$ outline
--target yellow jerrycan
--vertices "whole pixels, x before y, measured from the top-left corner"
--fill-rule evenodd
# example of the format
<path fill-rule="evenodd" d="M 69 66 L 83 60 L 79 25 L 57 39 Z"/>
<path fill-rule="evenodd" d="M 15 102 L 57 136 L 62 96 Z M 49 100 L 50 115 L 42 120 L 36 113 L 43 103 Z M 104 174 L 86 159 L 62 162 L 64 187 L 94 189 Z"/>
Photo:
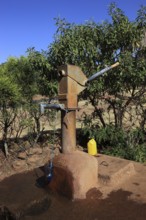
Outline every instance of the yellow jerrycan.
<path fill-rule="evenodd" d="M 96 155 L 97 153 L 97 145 L 95 140 L 94 139 L 90 139 L 87 144 L 88 154 L 92 155 Z"/>

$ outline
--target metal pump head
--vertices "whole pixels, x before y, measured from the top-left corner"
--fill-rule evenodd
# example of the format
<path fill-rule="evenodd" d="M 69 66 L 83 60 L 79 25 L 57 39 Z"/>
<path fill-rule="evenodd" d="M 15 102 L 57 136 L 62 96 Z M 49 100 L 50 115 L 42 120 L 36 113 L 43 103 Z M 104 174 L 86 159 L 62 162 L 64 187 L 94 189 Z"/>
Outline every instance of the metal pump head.
<path fill-rule="evenodd" d="M 64 104 L 65 108 L 70 109 L 77 109 L 78 107 L 78 103 L 77 98 L 78 94 L 82 92 L 86 87 L 83 84 L 84 81 L 87 81 L 87 78 L 80 68 L 76 66 L 72 65 L 64 65 L 58 68 L 59 76 L 59 90 L 58 94 L 59 100 L 60 103 Z"/>
<path fill-rule="evenodd" d="M 65 108 L 72 109 L 77 108 L 77 97 L 86 87 L 87 83 L 88 83 L 104 73 L 109 70 L 119 65 L 118 61 L 117 63 L 114 64 L 96 73 L 90 77 L 88 79 L 86 76 L 78 66 L 70 65 L 64 65 L 58 68 L 58 73 L 60 77 L 59 84 L 59 99 L 60 103 L 64 104 Z"/>
<path fill-rule="evenodd" d="M 87 77 L 86 76 L 82 71 L 80 67 L 72 65 L 63 65 L 58 68 L 58 73 L 61 79 L 60 81 L 59 88 L 59 93 L 62 93 L 62 90 L 65 90 L 66 87 L 66 91 L 63 91 L 63 93 L 74 93 L 78 94 L 83 90 L 85 89 L 83 83 L 85 81 L 87 81 Z"/>

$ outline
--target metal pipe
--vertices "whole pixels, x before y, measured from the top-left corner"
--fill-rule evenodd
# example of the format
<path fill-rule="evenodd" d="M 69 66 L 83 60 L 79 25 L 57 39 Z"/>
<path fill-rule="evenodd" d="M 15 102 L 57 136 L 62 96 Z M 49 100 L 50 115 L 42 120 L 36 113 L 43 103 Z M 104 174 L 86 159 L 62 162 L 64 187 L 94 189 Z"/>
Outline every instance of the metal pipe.
<path fill-rule="evenodd" d="M 76 147 L 76 111 L 74 110 L 69 110 L 68 112 L 62 111 L 61 112 L 61 139 L 62 153 L 66 154 L 74 151 Z"/>
<path fill-rule="evenodd" d="M 90 77 L 88 79 L 86 83 L 87 83 L 93 80 L 104 73 L 113 68 L 119 65 L 119 62 L 116 62 L 116 63 L 108 67 L 107 67 L 104 69 L 96 73 Z"/>
<path fill-rule="evenodd" d="M 40 110 L 41 114 L 44 114 L 45 109 L 54 109 L 61 110 L 65 110 L 64 107 L 64 105 L 62 104 L 50 104 L 44 103 L 40 103 Z"/>

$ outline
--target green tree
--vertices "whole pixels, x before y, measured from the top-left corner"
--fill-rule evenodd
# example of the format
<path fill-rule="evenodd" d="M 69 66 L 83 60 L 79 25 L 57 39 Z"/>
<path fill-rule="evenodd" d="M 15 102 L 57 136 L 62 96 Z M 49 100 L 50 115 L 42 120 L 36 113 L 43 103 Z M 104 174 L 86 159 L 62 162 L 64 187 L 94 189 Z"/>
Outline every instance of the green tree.
<path fill-rule="evenodd" d="M 27 109 L 30 113 L 30 114 L 36 125 L 36 132 L 40 132 L 41 127 L 40 122 L 41 116 L 42 116 L 39 110 L 39 104 L 34 103 L 33 100 L 34 95 L 38 94 L 41 95 L 45 95 L 49 98 L 56 95 L 57 89 L 57 83 L 55 79 L 51 74 L 50 70 L 50 66 L 47 59 L 47 56 L 44 51 L 40 52 L 35 50 L 35 48 L 29 48 L 27 51 L 27 57 L 21 56 L 21 57 L 17 59 L 12 57 L 4 64 L 5 69 L 7 69 L 7 75 L 9 76 L 13 76 L 13 80 L 14 79 L 16 84 L 19 85 L 20 91 L 22 95 L 22 100 L 21 105 L 25 109 L 27 105 Z"/>
<path fill-rule="evenodd" d="M 27 51 L 28 55 L 27 57 L 29 65 L 29 66 L 31 69 L 31 74 L 34 74 L 35 81 L 36 83 L 37 91 L 35 91 L 34 95 L 36 94 L 45 95 L 49 98 L 50 98 L 56 95 L 57 91 L 57 84 L 56 77 L 54 77 L 51 71 L 51 67 L 47 59 L 47 56 L 45 52 L 43 50 L 42 53 L 41 53 L 35 50 L 35 48 L 29 48 Z M 28 109 L 31 115 L 35 122 L 36 127 L 35 131 L 37 134 L 37 135 L 41 133 L 41 124 L 40 120 L 42 116 L 41 111 L 40 113 L 39 107 L 37 103 L 33 102 L 32 98 L 31 96 L 31 101 Z"/>
<path fill-rule="evenodd" d="M 49 56 L 49 61 L 54 67 L 54 71 L 57 70 L 57 66 L 68 63 L 80 66 L 86 75 L 89 76 L 108 65 L 112 64 L 118 60 L 121 66 L 100 77 L 89 85 L 86 90 L 82 95 L 86 99 L 90 101 L 94 108 L 94 112 L 93 117 L 98 117 L 101 123 L 105 128 L 107 122 L 104 116 L 106 113 L 113 112 L 114 116 L 114 120 L 112 122 L 117 127 L 122 127 L 125 115 L 127 109 L 132 103 L 139 104 L 137 100 L 141 101 L 144 97 L 145 89 L 145 77 L 146 73 L 145 70 L 146 66 L 145 59 L 146 48 L 142 46 L 142 39 L 144 35 L 145 25 L 146 19 L 145 21 L 144 13 L 146 10 L 143 6 L 138 12 L 138 16 L 135 21 L 131 22 L 121 9 L 118 8 L 115 4 L 111 4 L 109 8 L 109 13 L 111 17 L 111 22 L 107 21 L 100 23 L 90 22 L 80 25 L 71 24 L 64 20 L 55 20 L 58 27 L 55 40 L 50 47 L 48 52 Z M 99 108 L 101 100 L 105 102 L 106 109 Z"/>
<path fill-rule="evenodd" d="M 12 125 L 14 122 L 16 118 L 18 110 L 18 105 L 20 104 L 21 100 L 21 94 L 19 86 L 16 84 L 14 79 L 13 76 L 9 75 L 7 71 L 8 70 L 6 65 L 2 65 L 1 67 L 0 65 L 0 127 L 2 135 L 3 145 L 6 154 L 6 156 L 8 152 L 7 147 L 7 143 L 8 135 L 10 135 L 12 131 Z"/>
<path fill-rule="evenodd" d="M 52 69 L 50 63 L 49 64 L 47 57 L 48 59 L 47 53 L 44 51 L 40 52 L 35 50 L 35 48 L 29 48 L 27 51 L 28 56 L 27 57 L 29 65 L 31 69 L 31 73 L 33 73 L 38 76 L 36 77 L 35 75 L 34 78 L 37 82 L 38 93 L 42 95 L 45 95 L 51 97 L 56 95 L 57 91 L 57 83 L 56 78 L 57 78 L 52 71 Z"/>

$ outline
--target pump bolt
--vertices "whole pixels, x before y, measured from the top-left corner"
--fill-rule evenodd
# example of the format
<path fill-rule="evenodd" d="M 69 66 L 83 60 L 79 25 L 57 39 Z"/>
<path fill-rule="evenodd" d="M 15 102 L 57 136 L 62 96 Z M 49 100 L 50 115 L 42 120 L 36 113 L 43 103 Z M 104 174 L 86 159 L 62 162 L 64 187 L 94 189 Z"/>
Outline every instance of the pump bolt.
<path fill-rule="evenodd" d="M 60 76 L 65 76 L 66 74 L 67 73 L 63 70 L 60 70 L 58 74 Z"/>

